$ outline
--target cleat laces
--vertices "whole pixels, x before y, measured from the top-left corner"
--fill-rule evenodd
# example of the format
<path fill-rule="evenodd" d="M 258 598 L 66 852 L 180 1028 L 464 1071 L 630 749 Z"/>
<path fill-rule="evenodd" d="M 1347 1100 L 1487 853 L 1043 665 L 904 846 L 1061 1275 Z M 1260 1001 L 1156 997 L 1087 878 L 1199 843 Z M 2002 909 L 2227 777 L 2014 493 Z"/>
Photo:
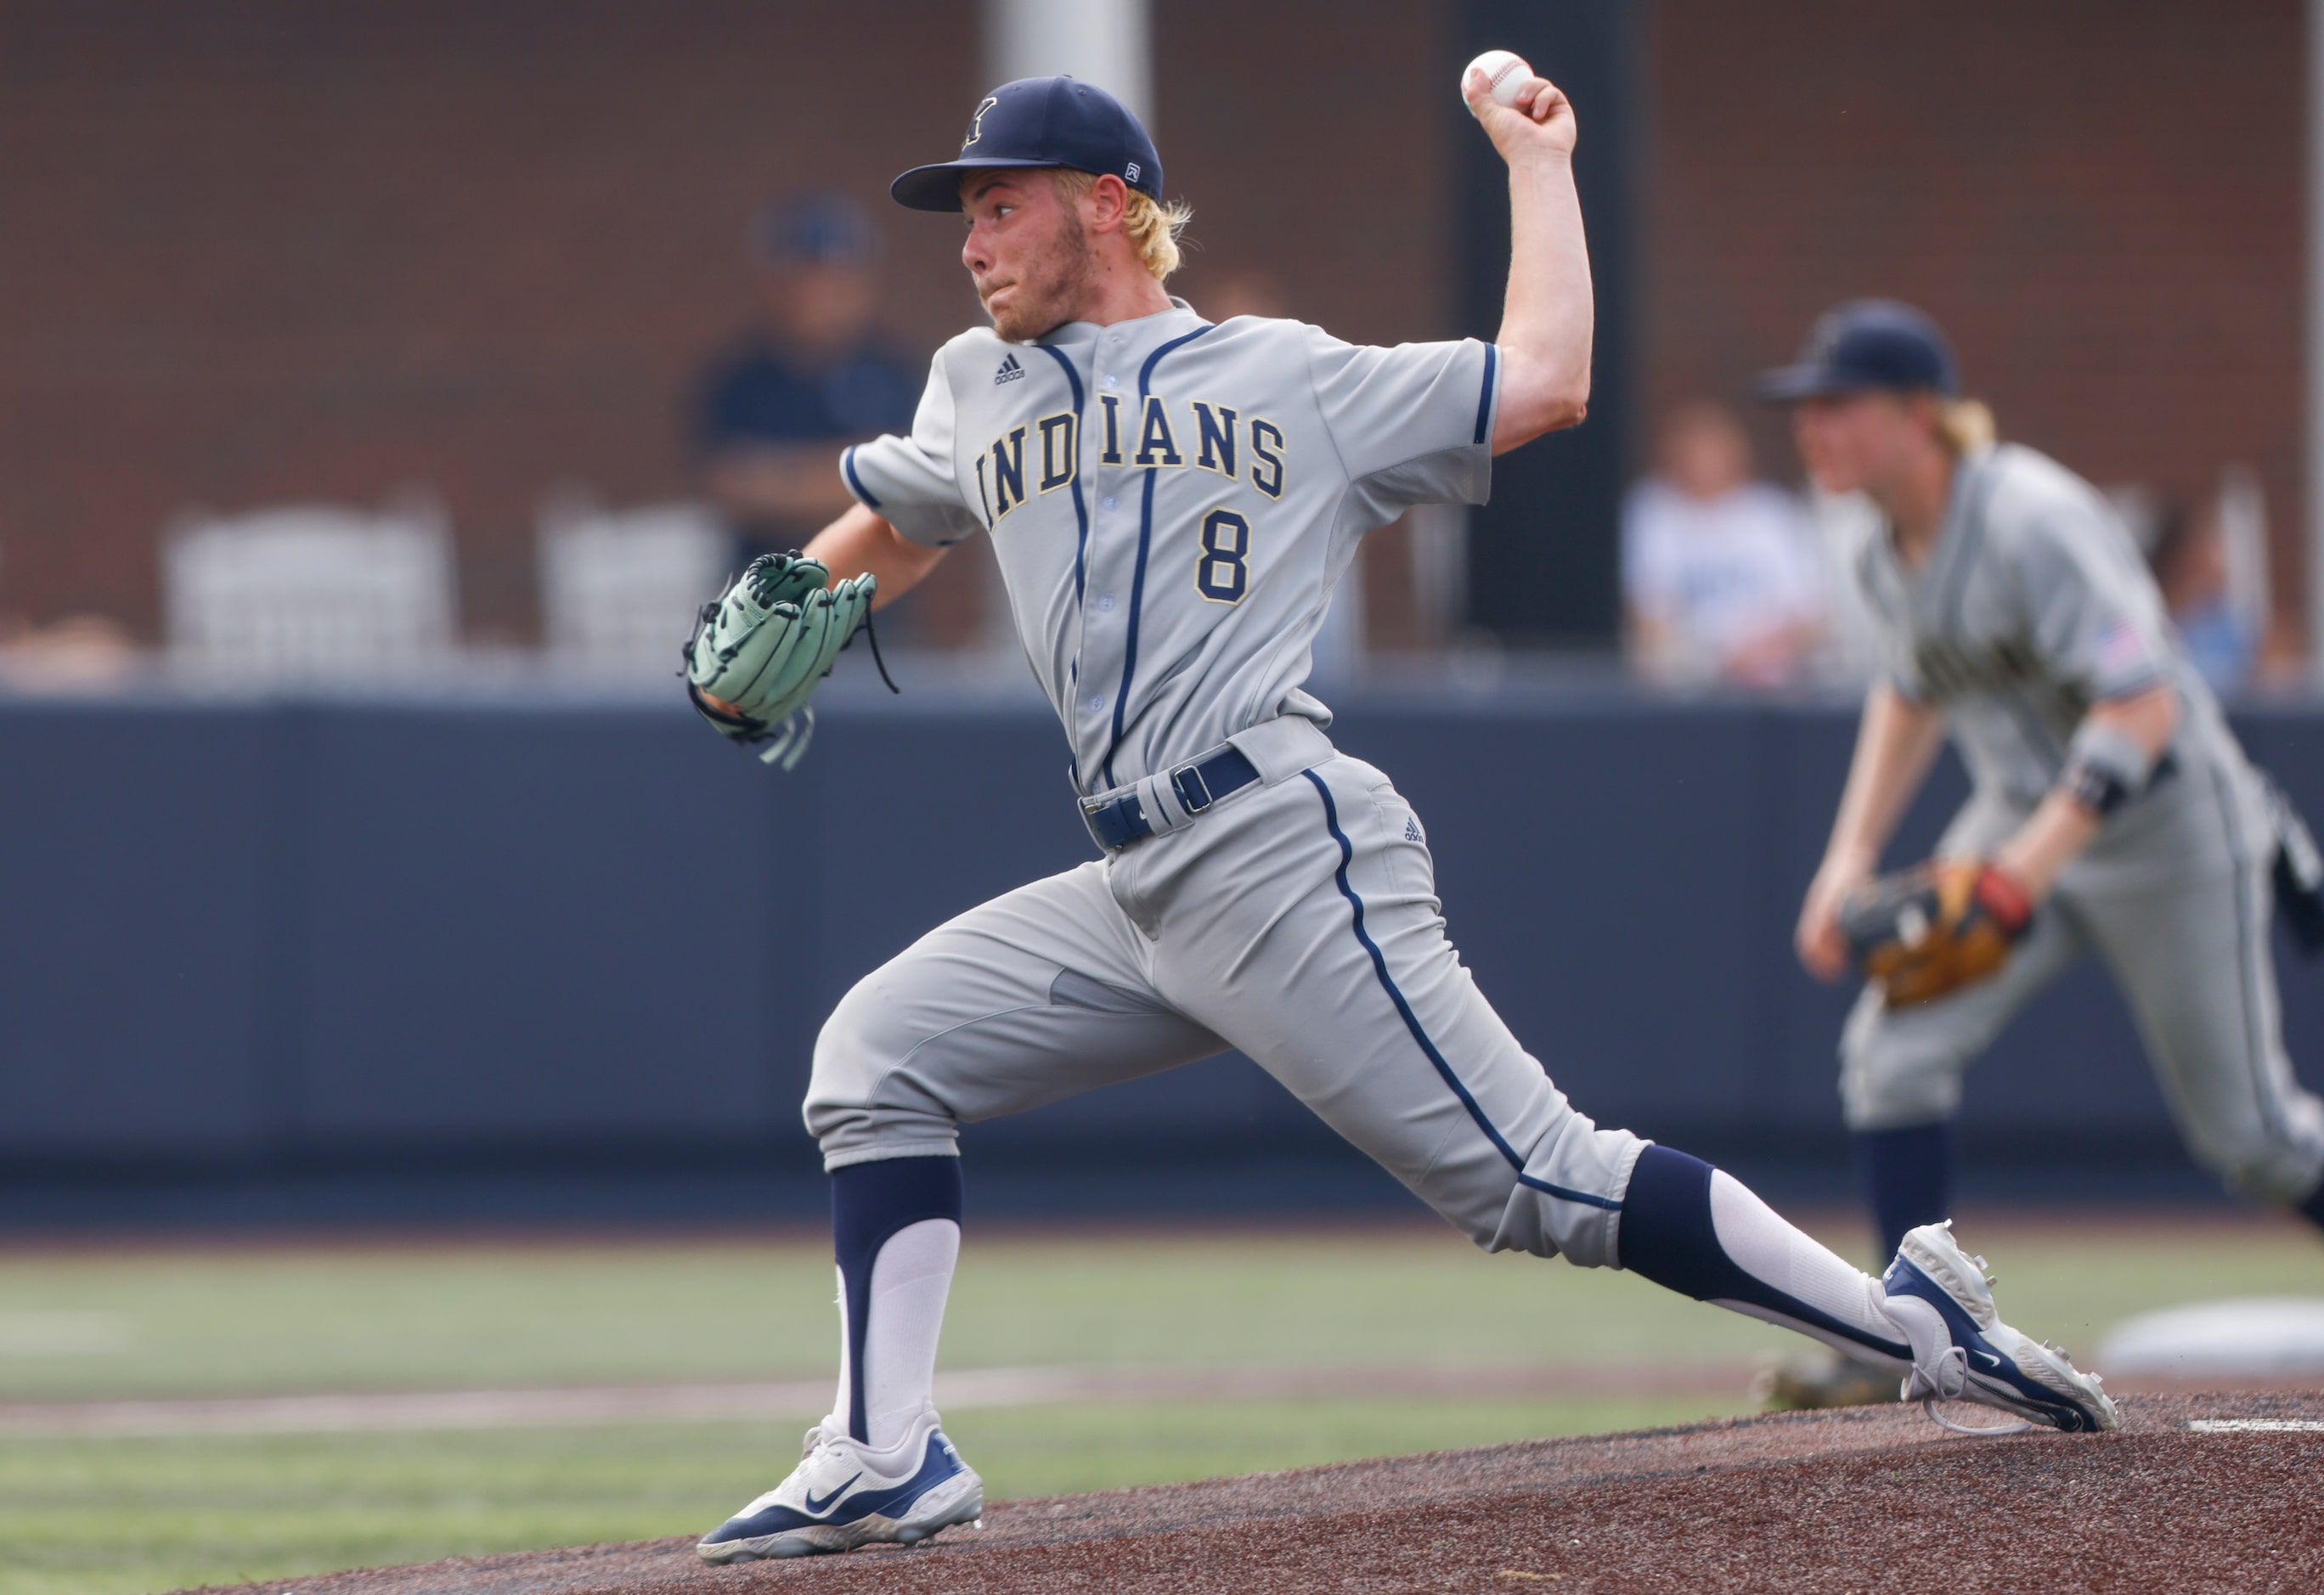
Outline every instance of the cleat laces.
<path fill-rule="evenodd" d="M 1948 1417 L 1938 1410 L 1936 1397 L 1924 1397 L 1922 1403 L 1923 1413 L 1941 1427 L 1958 1434 L 1978 1437 L 2005 1436 L 2031 1432 L 2036 1425 L 2024 1420 L 1998 1425 L 1980 1427 L 1963 1424 Z"/>

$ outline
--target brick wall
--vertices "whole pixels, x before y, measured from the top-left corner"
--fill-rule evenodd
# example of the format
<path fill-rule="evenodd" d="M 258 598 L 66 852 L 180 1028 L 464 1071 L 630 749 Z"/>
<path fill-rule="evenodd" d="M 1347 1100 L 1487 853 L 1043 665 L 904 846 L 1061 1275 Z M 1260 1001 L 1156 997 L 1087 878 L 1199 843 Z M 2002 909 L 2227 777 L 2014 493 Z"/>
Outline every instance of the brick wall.
<path fill-rule="evenodd" d="M 1646 383 L 1650 410 L 1698 392 L 1741 398 L 1753 370 L 1787 358 L 1817 310 L 1841 298 L 1877 291 L 1921 303 L 1954 336 L 1969 387 L 1994 403 L 2004 434 L 2044 448 L 2099 483 L 2140 482 L 2181 496 L 2209 491 L 2231 461 L 2257 467 L 2269 496 L 2279 605 L 2297 613 L 2301 579 L 2302 27 L 2296 0 L 2200 5 L 2145 0 L 1969 0 L 1941 7 L 1858 0 L 1793 0 L 1780 7 L 1660 0 L 1649 23 Z M 1774 463 L 1795 472 L 1788 445 L 1772 424 L 1762 430 Z"/>
<path fill-rule="evenodd" d="M 156 632 L 155 536 L 175 512 L 318 499 L 374 502 L 410 484 L 441 495 L 460 534 L 465 616 L 472 635 L 524 638 L 535 631 L 532 517 L 544 489 L 578 481 L 621 502 L 679 493 L 689 479 L 678 410 L 700 360 L 752 314 L 753 284 L 741 247 L 745 217 L 770 194 L 829 184 L 879 200 L 890 233 L 892 318 L 908 338 L 929 346 L 978 313 L 957 262 L 955 225 L 888 209 L 881 197 L 892 172 L 953 149 L 983 75 L 976 5 L 910 0 L 205 0 L 203 5 L 27 0 L 0 10 L 0 611 L 39 620 L 93 609 Z M 1263 258 L 1293 309 L 1370 337 L 1438 331 L 1441 237 L 1430 54 L 1435 7 L 1308 0 L 1259 15 L 1217 0 L 1163 5 L 1160 127 L 1173 187 L 1196 198 L 1203 250 L 1185 286 Z M 1328 98 L 1291 115 L 1267 78 L 1295 38 L 1314 43 Z M 1402 194 L 1391 226 L 1351 188 L 1357 180 L 1390 181 Z"/>
<path fill-rule="evenodd" d="M 1459 131 L 1449 110 L 1456 74 L 1448 5 L 1440 0 L 1279 0 L 1261 9 L 1242 0 L 1157 0 L 1157 137 L 1172 189 L 1195 205 L 1189 265 L 1171 287 L 1208 313 L 1222 281 L 1257 267 L 1279 298 L 1279 309 L 1353 341 L 1389 343 L 1452 336 L 1454 319 L 1451 134 Z M 1408 535 L 1401 521 L 1369 538 L 1362 550 L 1367 634 L 1375 648 L 1397 649 L 1433 643 L 1432 620 L 1413 603 Z M 1298 89 L 1287 97 L 1274 67 L 1296 57 Z"/>
<path fill-rule="evenodd" d="M 0 213 L 0 607 L 42 616 L 86 607 L 119 613 L 150 634 L 158 611 L 152 541 L 171 513 L 191 502 L 227 510 L 300 498 L 375 501 L 403 484 L 426 484 L 447 500 L 461 535 L 465 604 L 472 632 L 524 634 L 534 625 L 531 525 L 538 495 L 558 482 L 585 481 L 619 502 L 669 495 L 687 481 L 678 401 L 698 359 L 750 312 L 743 220 L 770 193 L 821 182 L 868 192 L 906 161 L 951 143 L 976 74 L 973 16 L 965 7 L 926 6 L 882 45 L 891 79 L 926 88 L 866 114 L 840 87 L 863 78 L 867 6 L 700 0 L 651 6 L 599 1 L 244 0 L 91 5 L 37 2 L 0 11 L 0 146 L 8 150 L 8 201 Z M 915 332 L 931 333 L 973 306 L 944 263 L 904 248 L 896 263 L 899 311 Z"/>
<path fill-rule="evenodd" d="M 1447 335 L 1452 323 L 1448 147 L 1454 79 L 1446 5 L 1433 0 L 1277 0 L 1260 8 L 1244 0 L 1156 0 L 1157 136 L 1173 189 L 1196 207 L 1188 270 L 1172 286 L 1202 309 L 1204 284 L 1218 274 L 1259 265 L 1277 279 L 1289 313 L 1356 341 L 1388 343 Z M 1278 66 L 1296 57 L 1296 87 L 1286 87 Z"/>
<path fill-rule="evenodd" d="M 672 495 L 688 484 L 678 407 L 700 360 L 752 313 L 742 222 L 770 194 L 829 183 L 876 198 L 892 171 L 950 147 L 983 74 L 975 5 L 899 0 L 205 0 L 204 5 L 24 0 L 0 10 L 0 613 L 115 613 L 150 637 L 157 621 L 153 537 L 184 506 L 233 510 L 304 498 L 374 502 L 410 484 L 442 495 L 461 534 L 465 610 L 472 634 L 527 638 L 535 629 L 531 524 L 542 492 L 579 481 L 622 502 Z M 1775 8 L 1663 0 L 1650 14 L 1645 60 L 1645 385 L 1649 409 L 1696 392 L 1736 395 L 1833 299 L 1876 290 L 1918 300 L 1944 319 L 2006 429 L 2099 479 L 2200 492 L 2232 460 L 2261 469 L 2277 534 L 2279 595 L 2298 603 L 2300 508 L 2301 21 L 2293 0 L 2199 7 L 2142 0 L 1977 0 L 1945 9 L 1816 0 Z M 1449 327 L 1449 2 L 1157 0 L 1157 128 L 1173 189 L 1195 202 L 1198 250 L 1179 285 L 1198 305 L 1235 272 L 1263 266 L 1288 310 L 1361 339 L 1439 335 Z M 931 344 L 975 315 L 946 221 L 890 214 L 892 318 L 907 337 Z M 1275 73 L 1296 52 L 1306 90 L 1286 97 Z"/>

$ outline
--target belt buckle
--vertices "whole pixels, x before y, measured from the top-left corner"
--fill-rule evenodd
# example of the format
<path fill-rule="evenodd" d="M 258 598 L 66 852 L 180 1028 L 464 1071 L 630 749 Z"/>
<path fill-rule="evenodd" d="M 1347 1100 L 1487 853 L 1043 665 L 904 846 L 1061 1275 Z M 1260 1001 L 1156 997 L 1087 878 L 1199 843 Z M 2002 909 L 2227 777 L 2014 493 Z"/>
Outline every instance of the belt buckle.
<path fill-rule="evenodd" d="M 1214 801 L 1198 765 L 1190 763 L 1173 771 L 1171 777 L 1172 786 L 1183 807 L 1189 815 L 1204 812 Z"/>
<path fill-rule="evenodd" d="M 1086 826 L 1102 849 L 1117 852 L 1152 833 L 1152 827 L 1143 816 L 1141 805 L 1135 793 L 1082 810 Z"/>

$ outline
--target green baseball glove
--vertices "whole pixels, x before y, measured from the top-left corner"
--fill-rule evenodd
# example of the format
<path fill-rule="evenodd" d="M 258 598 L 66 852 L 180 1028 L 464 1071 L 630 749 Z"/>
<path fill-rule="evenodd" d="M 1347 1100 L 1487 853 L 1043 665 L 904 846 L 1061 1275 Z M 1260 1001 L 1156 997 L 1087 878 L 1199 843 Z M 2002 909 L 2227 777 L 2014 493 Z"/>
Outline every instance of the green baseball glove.
<path fill-rule="evenodd" d="M 744 745 L 768 744 L 759 757 L 788 770 L 797 764 L 811 740 L 815 716 L 807 701 L 869 614 L 877 583 L 870 573 L 826 585 L 829 572 L 819 561 L 794 553 L 760 556 L 715 602 L 704 605 L 685 651 L 688 696 L 699 713 L 723 734 Z"/>

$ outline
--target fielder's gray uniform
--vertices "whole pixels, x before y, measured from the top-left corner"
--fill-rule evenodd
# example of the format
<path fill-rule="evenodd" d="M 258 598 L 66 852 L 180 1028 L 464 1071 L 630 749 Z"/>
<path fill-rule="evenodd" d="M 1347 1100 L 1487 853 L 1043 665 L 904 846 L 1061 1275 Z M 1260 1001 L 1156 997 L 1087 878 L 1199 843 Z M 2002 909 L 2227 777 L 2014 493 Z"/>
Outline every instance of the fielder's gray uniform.
<path fill-rule="evenodd" d="M 974 329 L 939 350 L 911 436 L 881 438 L 843 456 L 850 491 L 910 539 L 935 546 L 989 531 L 1030 664 L 1068 732 L 1074 779 L 1084 801 L 1135 791 L 1157 834 L 977 908 L 929 934 L 856 986 L 821 1032 L 805 1114 L 831 1168 L 885 1157 L 955 1152 L 956 1127 L 1238 1047 L 1482 1246 L 1612 1264 L 1621 1198 L 1643 1142 L 1577 1114 L 1489 1008 L 1444 934 L 1422 826 L 1383 774 L 1331 748 L 1328 709 L 1301 688 L 1332 590 L 1363 536 L 1417 502 L 1481 502 L 1489 490 L 1497 351 L 1480 342 L 1354 347 L 1296 321 L 1240 318 L 1213 327 L 1176 300 L 1174 309 L 1107 327 L 1075 322 L 1021 346 Z M 1191 814 L 1170 774 L 1232 743 L 1260 779 Z"/>
<path fill-rule="evenodd" d="M 2282 1046 L 2269 940 L 2274 834 L 2265 795 L 2207 686 L 2182 657 L 2144 563 L 2101 495 L 2059 464 L 2020 446 L 2001 446 L 1963 460 L 1936 548 L 1917 573 L 1902 566 L 1885 530 L 1868 539 L 1854 560 L 1893 685 L 1909 700 L 1941 706 L 1975 789 L 1938 849 L 1942 855 L 1987 856 L 2024 820 L 2057 779 L 2070 741 L 2091 705 L 2168 683 L 2179 697 L 2179 724 L 2151 785 L 2109 817 L 2089 849 L 2064 869 L 2029 934 L 1995 980 L 1926 1006 L 1891 1011 L 1868 989 L 1842 1038 L 1842 1098 L 1850 1128 L 1884 1130 L 1942 1120 L 1958 1110 L 1961 1072 L 2028 1000 L 2089 947 L 2105 957 L 2136 1019 L 2178 1123 L 2197 1157 L 2235 1186 L 2266 1201 L 2300 1202 L 2324 1178 L 2324 1106 L 2295 1083 Z"/>

